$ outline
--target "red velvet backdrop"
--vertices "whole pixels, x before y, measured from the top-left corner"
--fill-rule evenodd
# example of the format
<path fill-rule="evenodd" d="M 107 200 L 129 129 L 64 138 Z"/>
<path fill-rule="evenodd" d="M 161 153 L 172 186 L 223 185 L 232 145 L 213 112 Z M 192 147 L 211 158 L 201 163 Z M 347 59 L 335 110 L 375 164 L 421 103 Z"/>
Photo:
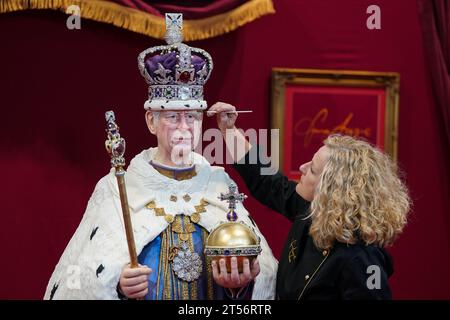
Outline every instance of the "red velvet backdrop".
<path fill-rule="evenodd" d="M 65 26 L 65 16 L 60 13 L 47 11 L 4 14 L 0 16 L 0 102 L 3 115 L 0 138 L 2 150 L 0 161 L 3 172 L 1 188 L 2 210 L 0 242 L 2 249 L 0 298 L 15 298 L 40 299 L 53 269 L 80 220 L 96 181 L 109 170 L 109 161 L 104 149 L 104 111 L 114 107 L 123 134 L 128 141 L 127 160 L 142 149 L 155 144 L 144 123 L 143 103 L 146 98 L 146 86 L 137 69 L 136 57 L 141 50 L 158 43 L 151 39 L 104 24 L 83 20 L 81 30 L 69 31 Z M 400 72 L 401 76 L 399 162 L 406 173 L 414 204 L 408 227 L 392 249 L 397 269 L 391 281 L 395 298 L 450 298 L 450 203 L 448 199 L 450 192 L 449 154 L 445 147 L 445 133 L 431 96 L 415 2 L 410 0 L 377 0 L 381 10 L 382 30 L 366 29 L 366 9 L 374 1 L 358 0 L 336 1 L 284 0 L 275 2 L 277 13 L 258 20 L 230 34 L 194 44 L 208 50 L 214 59 L 215 68 L 206 89 L 208 102 L 222 100 L 256 112 L 252 115 L 240 115 L 239 125 L 244 128 L 269 128 L 270 70 L 275 67 L 345 69 Z M 245 202 L 278 257 L 289 226 L 287 221 L 250 198 Z M 248 192 L 231 168 L 227 169 L 241 186 L 242 191 Z M 214 126 L 214 122 L 207 120 L 206 127 Z"/>

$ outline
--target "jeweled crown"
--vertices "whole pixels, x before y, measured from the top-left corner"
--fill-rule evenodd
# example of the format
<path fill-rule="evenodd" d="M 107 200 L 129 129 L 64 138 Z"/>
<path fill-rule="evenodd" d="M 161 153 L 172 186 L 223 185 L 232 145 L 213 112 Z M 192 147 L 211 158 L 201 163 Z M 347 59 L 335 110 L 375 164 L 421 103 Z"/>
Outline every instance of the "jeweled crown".
<path fill-rule="evenodd" d="M 149 85 L 148 94 L 148 99 L 143 106 L 147 110 L 181 110 L 198 109 L 203 110 L 207 108 L 207 104 L 203 97 L 203 86 L 209 78 L 213 67 L 212 57 L 204 50 L 188 46 L 182 42 L 183 16 L 179 13 L 166 13 L 166 34 L 165 38 L 167 45 L 158 46 L 149 48 L 140 53 L 138 57 L 138 64 L 140 72 Z"/>

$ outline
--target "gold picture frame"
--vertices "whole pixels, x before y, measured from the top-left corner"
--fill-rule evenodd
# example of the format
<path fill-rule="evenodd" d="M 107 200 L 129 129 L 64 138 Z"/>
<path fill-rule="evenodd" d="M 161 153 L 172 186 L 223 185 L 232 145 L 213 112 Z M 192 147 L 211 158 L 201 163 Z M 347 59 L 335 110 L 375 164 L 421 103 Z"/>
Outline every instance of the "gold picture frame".
<path fill-rule="evenodd" d="M 373 128 L 366 127 L 368 133 L 373 132 L 377 135 L 376 139 L 372 137 L 375 144 L 379 146 L 395 160 L 397 159 L 399 95 L 400 74 L 393 72 L 381 72 L 305 69 L 273 68 L 271 76 L 272 83 L 271 94 L 271 128 L 280 130 L 279 163 L 285 174 L 292 179 L 299 179 L 298 166 L 302 163 L 293 163 L 299 161 L 298 157 L 294 159 L 297 153 L 312 153 L 307 149 L 301 150 L 304 146 L 294 142 L 299 136 L 293 128 L 298 128 L 295 117 L 301 117 L 295 114 L 314 112 L 321 100 L 326 100 L 327 106 L 327 115 L 333 111 L 333 103 L 339 106 L 339 112 L 345 112 L 345 93 L 349 98 L 349 105 L 358 103 L 350 101 L 352 96 L 368 100 L 363 96 L 371 97 L 370 102 L 363 103 L 357 108 L 353 107 L 350 119 L 357 124 L 359 110 L 364 113 L 368 112 L 377 113 L 379 120 Z M 349 134 L 347 132 L 360 133 L 364 131 L 348 130 L 343 125 L 315 131 L 322 132 Z M 334 90 L 341 96 L 337 98 L 328 93 Z M 336 108 L 334 117 L 340 117 Z M 302 92 L 307 92 L 307 96 L 302 97 Z M 317 137 L 323 140 L 325 135 Z M 297 97 L 294 102 L 293 93 Z M 315 144 L 320 142 L 317 138 Z M 309 104 L 304 100 L 310 100 Z"/>

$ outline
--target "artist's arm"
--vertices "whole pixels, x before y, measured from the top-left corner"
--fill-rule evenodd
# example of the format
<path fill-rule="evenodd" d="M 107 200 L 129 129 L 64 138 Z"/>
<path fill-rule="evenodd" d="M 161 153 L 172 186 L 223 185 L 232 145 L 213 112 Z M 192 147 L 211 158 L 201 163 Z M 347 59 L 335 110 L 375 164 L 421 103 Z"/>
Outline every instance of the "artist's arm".
<path fill-rule="evenodd" d="M 259 155 L 261 153 L 257 145 L 253 146 L 250 144 L 240 130 L 235 127 L 235 122 L 237 118 L 237 113 L 231 113 L 236 110 L 234 106 L 222 102 L 218 102 L 208 110 L 217 112 L 217 120 L 218 126 L 224 137 L 228 149 L 235 163 L 233 166 L 245 182 L 250 192 L 258 201 L 292 220 L 298 215 L 302 215 L 306 214 L 310 203 L 302 198 L 296 191 L 296 182 L 288 180 L 288 178 L 278 171 L 272 174 L 262 174 L 262 169 L 266 167 L 271 167 L 270 163 L 265 165 L 261 163 Z M 251 162 L 252 159 L 256 159 L 256 163 Z"/>

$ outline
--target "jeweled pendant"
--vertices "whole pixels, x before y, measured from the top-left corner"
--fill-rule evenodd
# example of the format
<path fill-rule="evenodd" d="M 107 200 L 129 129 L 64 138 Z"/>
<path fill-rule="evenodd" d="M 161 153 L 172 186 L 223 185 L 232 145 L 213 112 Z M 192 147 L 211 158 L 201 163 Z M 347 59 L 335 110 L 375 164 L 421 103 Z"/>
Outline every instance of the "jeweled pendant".
<path fill-rule="evenodd" d="M 200 256 L 195 252 L 191 251 L 187 242 L 182 242 L 179 249 L 172 262 L 172 269 L 177 277 L 182 280 L 189 282 L 197 280 L 200 276 L 202 271 L 202 262 Z"/>

